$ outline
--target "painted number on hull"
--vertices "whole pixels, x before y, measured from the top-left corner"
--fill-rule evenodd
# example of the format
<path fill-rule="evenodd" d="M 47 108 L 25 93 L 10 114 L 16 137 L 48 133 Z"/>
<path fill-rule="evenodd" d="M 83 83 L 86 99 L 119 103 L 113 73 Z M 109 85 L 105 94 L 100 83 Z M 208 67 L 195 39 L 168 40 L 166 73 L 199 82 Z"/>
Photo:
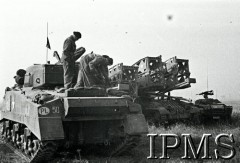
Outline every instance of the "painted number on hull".
<path fill-rule="evenodd" d="M 54 106 L 52 107 L 52 111 L 55 115 L 55 113 L 59 113 L 60 111 L 59 112 L 59 107 L 58 106 Z"/>
<path fill-rule="evenodd" d="M 46 107 L 41 107 L 41 109 L 40 107 L 38 111 L 40 115 L 48 115 L 50 113 L 50 109 Z"/>

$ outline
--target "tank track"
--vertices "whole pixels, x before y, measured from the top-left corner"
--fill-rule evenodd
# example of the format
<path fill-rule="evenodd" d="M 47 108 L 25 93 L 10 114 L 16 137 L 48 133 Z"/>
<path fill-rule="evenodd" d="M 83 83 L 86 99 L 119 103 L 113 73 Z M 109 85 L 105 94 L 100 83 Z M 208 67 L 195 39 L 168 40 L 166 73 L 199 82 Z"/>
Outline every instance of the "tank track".
<path fill-rule="evenodd" d="M 34 140 L 30 139 L 30 137 L 25 141 L 23 133 L 20 133 L 23 135 L 16 135 L 15 133 L 15 139 L 12 129 L 12 127 L 4 127 L 5 124 L 2 121 L 0 124 L 0 129 L 3 128 L 0 132 L 0 140 L 13 151 L 14 151 L 14 153 L 27 162 L 33 163 L 44 162 L 50 161 L 53 157 L 57 150 L 57 142 L 53 141 L 46 141 Z M 139 135 L 126 135 L 122 141 L 116 141 L 117 143 L 112 146 L 110 145 L 111 146 L 110 150 L 104 151 L 108 153 L 109 158 L 119 156 L 126 154 L 132 149 L 139 145 L 140 140 L 141 136 Z"/>
<path fill-rule="evenodd" d="M 121 143 L 117 146 L 116 147 L 111 153 L 110 156 L 110 158 L 115 156 L 119 156 L 124 154 L 139 145 L 140 141 L 140 136 L 138 135 L 139 136 L 131 135 L 127 135 L 123 142 Z"/>
<path fill-rule="evenodd" d="M 57 147 L 56 149 L 56 145 L 53 141 L 50 141 L 46 142 L 42 143 L 42 144 L 39 149 L 37 153 L 35 155 L 31 160 L 31 163 L 35 163 L 44 161 L 44 160 L 48 161 L 51 160 L 56 151 Z"/>
<path fill-rule="evenodd" d="M 0 140 L 16 154 L 22 159 L 26 161 L 26 162 L 35 163 L 52 160 L 51 159 L 52 157 L 53 156 L 57 149 L 57 146 L 55 142 L 53 141 L 46 141 L 42 142 L 39 140 L 34 140 L 28 139 L 27 142 L 24 140 L 24 135 L 19 135 L 15 140 L 11 130 L 5 128 L 3 123 L 3 126 L 1 121 L 1 124 L 0 129 L 2 126 L 2 129 L 0 135 Z"/>

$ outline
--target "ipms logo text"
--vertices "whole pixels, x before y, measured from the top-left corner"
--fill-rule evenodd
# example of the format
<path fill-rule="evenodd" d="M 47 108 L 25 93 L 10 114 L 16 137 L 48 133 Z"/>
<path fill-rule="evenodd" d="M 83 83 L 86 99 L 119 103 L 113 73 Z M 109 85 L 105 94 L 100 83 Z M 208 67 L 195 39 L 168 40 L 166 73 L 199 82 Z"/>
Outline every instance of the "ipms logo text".
<path fill-rule="evenodd" d="M 184 144 L 184 150 L 182 151 L 182 155 L 181 159 L 214 159 L 212 158 L 219 159 L 230 159 L 234 157 L 236 153 L 236 151 L 233 145 L 234 145 L 234 138 L 232 134 L 220 134 L 215 137 L 214 142 L 215 146 L 214 151 L 214 156 L 211 156 L 210 153 L 209 148 L 210 138 L 213 134 L 203 134 L 201 138 L 200 143 L 198 143 L 198 146 L 194 144 L 192 137 L 190 134 L 183 134 L 179 135 L 173 134 L 148 134 L 150 146 L 150 153 L 148 157 L 146 158 L 151 159 L 170 159 L 170 157 L 168 153 L 168 149 L 176 149 L 180 147 L 181 143 L 185 143 Z M 157 154 L 154 150 L 161 147 L 155 146 L 155 141 L 160 138 L 161 140 L 162 148 L 162 152 Z M 220 150 L 228 150 L 227 155 L 224 151 L 225 154 Z M 171 140 L 172 138 L 171 145 L 169 140 Z M 181 142 L 181 137 L 183 141 Z"/>

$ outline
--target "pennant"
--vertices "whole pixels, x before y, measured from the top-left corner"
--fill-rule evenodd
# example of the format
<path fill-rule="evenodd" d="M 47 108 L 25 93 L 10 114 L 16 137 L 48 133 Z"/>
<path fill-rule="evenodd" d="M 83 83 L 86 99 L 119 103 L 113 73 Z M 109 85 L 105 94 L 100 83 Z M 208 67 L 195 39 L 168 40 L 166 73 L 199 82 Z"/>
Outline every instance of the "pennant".
<path fill-rule="evenodd" d="M 50 43 L 48 37 L 47 38 L 47 42 L 46 47 L 49 49 L 51 49 Z"/>

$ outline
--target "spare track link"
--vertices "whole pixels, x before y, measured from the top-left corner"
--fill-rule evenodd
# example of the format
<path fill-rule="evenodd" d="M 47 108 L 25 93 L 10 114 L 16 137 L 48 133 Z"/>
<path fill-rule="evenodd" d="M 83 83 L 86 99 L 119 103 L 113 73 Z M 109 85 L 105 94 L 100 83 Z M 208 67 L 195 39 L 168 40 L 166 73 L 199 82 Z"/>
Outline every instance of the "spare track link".
<path fill-rule="evenodd" d="M 128 135 L 128 137 L 127 135 L 125 139 L 119 146 L 118 145 L 115 149 L 111 154 L 110 157 L 119 156 L 125 153 L 125 152 L 129 152 L 132 149 L 139 145 L 140 141 L 140 136 L 138 135 L 139 136 L 131 135 L 133 136 Z"/>

